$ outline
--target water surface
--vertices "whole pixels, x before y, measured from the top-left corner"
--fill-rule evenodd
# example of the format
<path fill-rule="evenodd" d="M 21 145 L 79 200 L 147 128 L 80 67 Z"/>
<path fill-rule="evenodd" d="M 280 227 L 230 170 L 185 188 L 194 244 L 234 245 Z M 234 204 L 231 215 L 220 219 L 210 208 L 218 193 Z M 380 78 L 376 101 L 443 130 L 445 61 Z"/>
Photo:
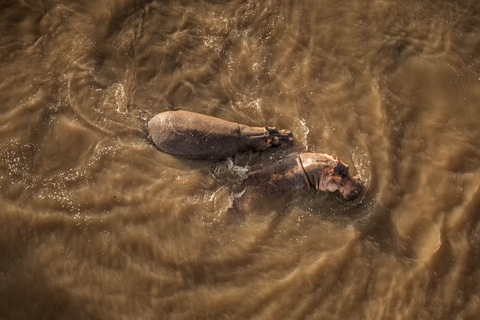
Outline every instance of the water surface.
<path fill-rule="evenodd" d="M 476 1 L 383 0 L 173 1 L 62 1 L 7 0 L 0 3 L 0 319 L 474 319 L 480 312 L 480 120 L 478 113 L 480 94 L 480 6 Z M 314 151 L 340 156 L 365 183 L 365 191 L 358 200 L 347 204 L 336 195 L 307 192 L 264 203 L 234 222 L 228 217 L 229 187 L 251 164 L 284 156 L 289 150 L 278 149 L 260 154 L 246 154 L 220 163 L 182 160 L 158 151 L 148 142 L 145 123 L 154 115 L 165 110 L 188 110 L 254 126 L 270 125 L 292 130 L 296 140 L 294 151 Z"/>

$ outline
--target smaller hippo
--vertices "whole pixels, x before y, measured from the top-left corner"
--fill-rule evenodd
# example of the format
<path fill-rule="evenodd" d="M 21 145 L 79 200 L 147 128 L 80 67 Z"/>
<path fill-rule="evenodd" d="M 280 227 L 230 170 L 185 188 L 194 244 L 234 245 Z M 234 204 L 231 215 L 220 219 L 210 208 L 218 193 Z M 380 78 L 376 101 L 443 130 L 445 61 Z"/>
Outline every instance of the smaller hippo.
<path fill-rule="evenodd" d="M 232 200 L 231 207 L 236 210 L 241 211 L 249 209 L 254 202 L 259 198 L 277 195 L 284 196 L 305 188 L 333 192 L 339 192 L 345 200 L 354 200 L 359 194 L 362 188 L 362 183 L 359 178 L 350 175 L 348 165 L 339 160 L 327 155 L 318 153 L 302 153 L 300 154 L 292 154 L 276 162 L 266 165 L 261 165 L 249 172 L 243 180 L 232 188 Z"/>
<path fill-rule="evenodd" d="M 148 130 L 152 140 L 158 149 L 164 152 L 190 159 L 205 160 L 220 160 L 234 156 L 238 153 L 248 151 L 262 151 L 274 146 L 278 146 L 286 144 L 292 144 L 294 138 L 290 130 L 279 130 L 273 127 L 252 127 L 201 114 L 185 111 L 167 111 L 156 115 L 148 122 Z"/>

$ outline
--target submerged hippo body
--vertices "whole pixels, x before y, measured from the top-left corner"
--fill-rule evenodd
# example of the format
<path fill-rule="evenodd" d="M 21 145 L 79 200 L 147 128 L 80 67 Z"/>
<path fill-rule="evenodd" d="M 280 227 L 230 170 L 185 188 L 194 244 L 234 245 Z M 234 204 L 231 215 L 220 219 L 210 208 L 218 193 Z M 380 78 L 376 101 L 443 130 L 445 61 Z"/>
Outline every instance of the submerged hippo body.
<path fill-rule="evenodd" d="M 253 151 L 262 151 L 274 146 L 291 143 L 293 139 L 290 130 L 278 130 L 272 127 L 252 127 L 196 113 L 184 111 L 169 111 L 158 114 L 149 121 L 148 130 L 154 144 L 161 150 L 168 153 L 190 159 L 201 159 L 218 160 L 235 156 L 238 152 Z"/>
<path fill-rule="evenodd" d="M 362 184 L 359 178 L 350 175 L 349 168 L 346 164 L 339 160 L 327 155 L 318 153 L 303 153 L 288 156 L 272 164 L 260 166 L 256 169 L 251 171 L 246 175 L 245 179 L 233 187 L 231 207 L 236 210 L 242 210 L 249 209 L 256 200 L 263 197 L 278 196 L 290 194 L 305 188 L 333 192 L 339 192 L 345 200 L 352 200 L 356 198 L 362 189 Z"/>

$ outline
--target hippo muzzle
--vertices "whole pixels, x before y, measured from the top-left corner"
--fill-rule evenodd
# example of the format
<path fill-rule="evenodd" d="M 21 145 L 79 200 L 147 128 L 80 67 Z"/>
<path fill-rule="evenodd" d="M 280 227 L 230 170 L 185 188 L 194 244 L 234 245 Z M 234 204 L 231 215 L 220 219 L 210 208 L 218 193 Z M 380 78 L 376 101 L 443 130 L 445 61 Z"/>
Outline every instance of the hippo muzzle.
<path fill-rule="evenodd" d="M 363 187 L 363 185 L 359 178 L 350 176 L 343 178 L 341 183 L 339 184 L 339 188 L 338 190 L 345 200 L 349 200 L 347 201 L 353 200 L 358 197 Z"/>

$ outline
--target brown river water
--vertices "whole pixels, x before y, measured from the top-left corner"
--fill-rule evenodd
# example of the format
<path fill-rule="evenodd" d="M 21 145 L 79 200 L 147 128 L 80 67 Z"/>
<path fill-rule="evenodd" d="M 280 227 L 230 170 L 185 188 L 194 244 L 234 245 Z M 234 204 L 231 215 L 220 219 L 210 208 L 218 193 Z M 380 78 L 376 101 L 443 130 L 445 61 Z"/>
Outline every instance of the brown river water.
<path fill-rule="evenodd" d="M 301 0 L 183 0 L 161 1 L 121 0 L 69 1 L 1 0 L 0 13 L 0 319 L 458 319 L 479 319 L 480 305 L 480 2 L 472 0 Z M 255 126 L 269 125 L 292 130 L 296 141 L 293 149 L 275 149 L 262 153 L 248 153 L 220 162 L 184 160 L 160 152 L 147 140 L 146 123 L 154 115 L 165 110 L 189 110 Z M 340 157 L 366 185 L 359 199 L 348 203 L 336 195 L 306 191 L 264 202 L 233 220 L 228 210 L 231 184 L 241 178 L 253 164 L 301 151 L 323 152 Z"/>

